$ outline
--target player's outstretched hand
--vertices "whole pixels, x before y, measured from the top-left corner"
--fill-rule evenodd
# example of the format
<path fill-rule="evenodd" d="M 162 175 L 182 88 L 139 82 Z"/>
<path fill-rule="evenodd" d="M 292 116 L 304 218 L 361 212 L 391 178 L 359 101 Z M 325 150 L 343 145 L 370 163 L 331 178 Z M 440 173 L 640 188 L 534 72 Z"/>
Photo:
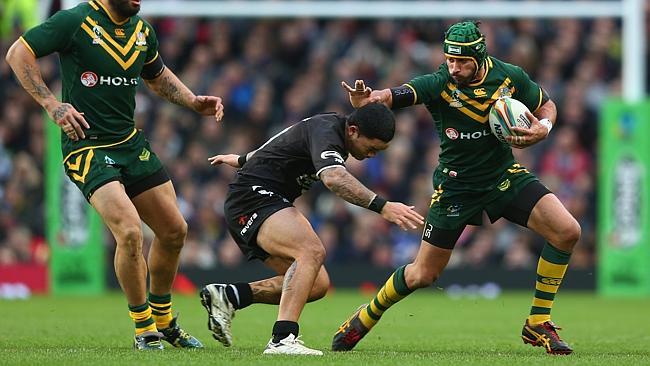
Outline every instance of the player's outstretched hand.
<path fill-rule="evenodd" d="M 213 115 L 218 123 L 221 120 L 224 114 L 224 109 L 221 97 L 209 96 L 196 96 L 192 104 L 194 110 L 198 113 L 204 115 Z"/>
<path fill-rule="evenodd" d="M 381 214 L 383 218 L 400 226 L 403 230 L 414 229 L 424 224 L 424 218 L 414 210 L 414 206 L 408 206 L 399 202 L 392 202 L 388 201 L 385 205 L 382 210 Z"/>
<path fill-rule="evenodd" d="M 239 156 L 235 154 L 227 154 L 225 155 L 218 155 L 208 158 L 208 162 L 209 161 L 211 165 L 215 165 L 226 164 L 236 168 L 240 168 L 238 161 Z"/>
<path fill-rule="evenodd" d="M 369 103 L 373 103 L 382 102 L 379 97 L 372 95 L 372 88 L 365 86 L 364 80 L 356 80 L 354 89 L 344 81 L 341 82 L 342 87 L 349 93 L 349 97 L 351 105 L 355 108 L 360 108 L 364 106 Z"/>
<path fill-rule="evenodd" d="M 74 141 L 85 138 L 84 128 L 89 129 L 89 125 L 83 116 L 83 113 L 78 112 L 71 104 L 65 103 L 58 103 L 52 105 L 52 107 L 47 109 L 48 114 L 70 139 Z"/>
<path fill-rule="evenodd" d="M 526 115 L 531 123 L 530 128 L 512 127 L 510 129 L 514 135 L 505 137 L 512 147 L 522 149 L 532 145 L 546 138 L 548 134 L 548 129 L 543 125 L 539 121 L 533 114 L 527 111 Z"/>

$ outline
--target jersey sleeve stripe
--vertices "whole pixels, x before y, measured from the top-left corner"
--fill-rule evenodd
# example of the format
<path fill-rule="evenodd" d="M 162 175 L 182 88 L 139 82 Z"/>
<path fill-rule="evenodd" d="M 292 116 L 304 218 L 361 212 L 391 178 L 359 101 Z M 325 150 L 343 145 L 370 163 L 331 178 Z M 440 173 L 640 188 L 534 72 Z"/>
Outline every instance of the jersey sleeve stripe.
<path fill-rule="evenodd" d="M 19 38 L 22 42 L 27 48 L 34 56 L 34 57 L 38 57 L 37 56 L 32 48 L 26 40 L 21 36 Z"/>
<path fill-rule="evenodd" d="M 149 61 L 145 61 L 144 65 L 147 65 L 152 63 L 158 58 L 159 54 L 157 51 L 153 58 Z"/>
<path fill-rule="evenodd" d="M 320 175 L 323 171 L 328 169 L 340 167 L 345 169 L 345 166 L 343 165 L 338 164 L 334 165 L 330 165 L 322 168 L 317 171 L 316 174 L 317 177 L 320 177 Z"/>
<path fill-rule="evenodd" d="M 413 91 L 414 95 L 414 100 L 412 104 L 413 105 L 417 104 L 417 102 L 418 98 L 417 93 L 414 87 L 407 83 L 403 85 L 409 88 Z"/>
<path fill-rule="evenodd" d="M 89 1 L 89 4 L 92 8 L 93 6 L 93 9 L 97 11 L 98 9 L 99 11 L 99 8 L 95 3 L 94 1 Z"/>
<path fill-rule="evenodd" d="M 541 106 L 541 105 L 543 98 L 543 93 L 541 88 L 539 88 L 539 100 L 537 106 L 534 111 L 537 111 Z"/>

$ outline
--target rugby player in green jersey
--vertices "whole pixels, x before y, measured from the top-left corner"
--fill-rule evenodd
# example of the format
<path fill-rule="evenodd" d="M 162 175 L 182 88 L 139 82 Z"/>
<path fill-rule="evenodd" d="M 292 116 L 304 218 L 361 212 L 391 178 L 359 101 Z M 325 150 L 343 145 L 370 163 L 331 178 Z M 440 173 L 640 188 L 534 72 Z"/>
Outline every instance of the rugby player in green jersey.
<path fill-rule="evenodd" d="M 24 89 L 41 105 L 60 128 L 65 172 L 100 215 L 114 236 L 117 244 L 114 262 L 117 278 L 127 298 L 130 316 L 135 324 L 134 348 L 143 350 L 162 349 L 161 339 L 181 348 L 201 348 L 202 344 L 182 329 L 172 314 L 171 290 L 179 262 L 179 255 L 186 237 L 187 225 L 178 208 L 174 188 L 164 168 L 142 133 L 134 127 L 135 91 L 141 79 L 155 93 L 171 102 L 191 109 L 203 115 L 214 116 L 218 122 L 224 114 L 221 99 L 213 96 L 196 96 L 165 66 L 158 52 L 158 42 L 152 26 L 138 16 L 141 0 L 93 0 L 57 13 L 43 23 L 29 30 L 12 45 L 6 58 Z M 61 66 L 62 82 L 62 98 L 59 102 L 43 81 L 36 59 L 58 51 Z M 155 232 L 147 263 L 142 255 L 143 241 L 141 219 Z M 147 297 L 147 271 L 150 277 L 149 292 Z"/>
<path fill-rule="evenodd" d="M 531 310 L 522 330 L 522 338 L 525 343 L 543 347 L 551 354 L 569 354 L 573 349 L 557 335 L 558 328 L 551 320 L 550 314 L 554 299 L 565 273 L 572 250 L 581 235 L 580 226 L 559 200 L 526 169 L 514 160 L 511 147 L 498 141 L 487 124 L 490 107 L 499 97 L 510 96 L 524 103 L 529 109 L 528 117 L 532 124 L 530 129 L 512 128 L 518 135 L 507 140 L 516 148 L 525 148 L 546 138 L 556 117 L 556 107 L 542 88 L 532 81 L 522 69 L 487 55 L 485 39 L 475 22 L 461 22 L 451 26 L 445 33 L 444 48 L 446 60 L 436 72 L 418 77 L 399 87 L 373 91 L 359 79 L 353 88 L 342 82 L 355 109 L 374 101 L 395 109 L 423 103 L 432 116 L 441 140 L 440 164 L 433 175 L 434 190 L 419 251 L 413 263 L 397 268 L 370 303 L 362 306 L 340 326 L 333 339 L 333 351 L 350 351 L 376 324 L 387 309 L 417 289 L 430 286 L 441 274 L 448 262 L 455 244 L 466 225 L 481 225 L 484 210 L 492 222 L 502 217 L 534 231 L 547 239 L 538 263 L 535 293 Z"/>

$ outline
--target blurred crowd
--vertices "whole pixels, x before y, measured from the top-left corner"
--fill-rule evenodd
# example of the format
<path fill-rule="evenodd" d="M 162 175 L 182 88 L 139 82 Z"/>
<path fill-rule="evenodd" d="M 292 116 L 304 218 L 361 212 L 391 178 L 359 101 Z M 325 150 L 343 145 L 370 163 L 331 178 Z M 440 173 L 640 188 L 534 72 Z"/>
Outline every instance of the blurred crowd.
<path fill-rule="evenodd" d="M 206 158 L 219 153 L 243 153 L 253 150 L 282 128 L 321 111 L 352 112 L 341 82 L 362 79 L 373 88 L 397 86 L 420 74 L 432 72 L 444 61 L 441 45 L 443 33 L 453 20 L 327 20 L 307 19 L 285 20 L 229 20 L 186 18 L 149 18 L 159 36 L 162 59 L 195 93 L 222 96 L 226 113 L 222 124 L 167 103 L 141 87 L 137 97 L 136 122 L 142 128 L 173 179 L 181 210 L 190 227 L 180 266 L 208 268 L 238 266 L 245 261 L 227 231 L 223 214 L 224 195 L 236 169 L 210 166 Z M 598 108 L 607 97 L 621 94 L 621 24 L 615 19 L 579 20 L 565 19 L 549 20 L 487 20 L 480 26 L 487 38 L 489 54 L 522 67 L 545 88 L 558 106 L 557 124 L 547 140 L 527 149 L 514 151 L 517 159 L 538 175 L 580 222 L 583 234 L 572 258 L 572 268 L 591 268 L 595 261 L 595 196 Z M 0 66 L 0 265 L 13 262 L 46 261 L 44 183 L 44 113 L 16 83 L 5 61 Z M 328 251 L 328 263 L 367 263 L 388 268 L 412 260 L 420 243 L 421 230 L 405 232 L 370 211 L 348 204 L 317 184 L 312 190 L 296 201 L 296 206 L 308 217 Z M 431 175 L 438 162 L 439 142 L 431 117 L 423 106 L 397 112 L 397 133 L 389 149 L 375 158 L 360 163 L 352 158 L 345 164 L 355 176 L 386 198 L 412 204 L 425 215 L 432 192 Z M 488 219 L 483 227 L 468 227 L 459 241 L 449 266 L 462 268 L 498 266 L 511 269 L 534 268 L 544 239 L 502 219 L 490 226 Z M 61 90 L 57 57 L 49 56 L 40 61 L 45 81 L 55 91 Z M 0 41 L 2 55 L 19 35 L 18 31 Z M 112 239 L 106 234 L 109 256 L 113 249 Z"/>

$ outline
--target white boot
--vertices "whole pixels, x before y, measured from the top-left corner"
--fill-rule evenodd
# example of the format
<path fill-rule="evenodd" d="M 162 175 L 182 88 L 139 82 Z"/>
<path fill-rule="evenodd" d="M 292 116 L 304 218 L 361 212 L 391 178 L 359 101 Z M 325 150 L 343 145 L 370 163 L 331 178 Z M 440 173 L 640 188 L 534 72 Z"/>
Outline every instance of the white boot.
<path fill-rule="evenodd" d="M 277 343 L 274 343 L 272 338 L 268 343 L 265 350 L 264 350 L 263 354 L 276 354 L 299 355 L 323 355 L 322 351 L 311 349 L 305 346 L 303 341 L 299 339 L 300 336 L 296 337 L 292 334 L 289 334 L 287 337 L 281 340 Z"/>

